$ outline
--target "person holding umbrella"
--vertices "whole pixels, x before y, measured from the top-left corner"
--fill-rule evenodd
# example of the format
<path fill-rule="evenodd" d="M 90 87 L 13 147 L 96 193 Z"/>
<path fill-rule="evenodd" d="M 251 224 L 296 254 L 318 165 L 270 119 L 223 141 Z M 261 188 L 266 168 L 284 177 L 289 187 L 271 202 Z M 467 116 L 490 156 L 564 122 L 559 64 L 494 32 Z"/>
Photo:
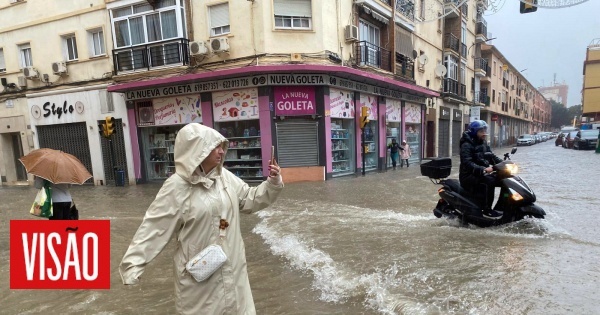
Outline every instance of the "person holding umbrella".
<path fill-rule="evenodd" d="M 57 150 L 46 148 L 31 151 L 28 155 L 24 156 L 19 159 L 24 166 L 27 172 L 35 176 L 34 186 L 40 190 L 47 182 L 52 189 L 52 196 L 51 194 L 53 214 L 49 219 L 52 220 L 67 220 L 72 219 L 70 212 L 72 202 L 72 198 L 69 189 L 72 184 L 82 184 L 92 177 L 80 160 L 70 154 Z"/>

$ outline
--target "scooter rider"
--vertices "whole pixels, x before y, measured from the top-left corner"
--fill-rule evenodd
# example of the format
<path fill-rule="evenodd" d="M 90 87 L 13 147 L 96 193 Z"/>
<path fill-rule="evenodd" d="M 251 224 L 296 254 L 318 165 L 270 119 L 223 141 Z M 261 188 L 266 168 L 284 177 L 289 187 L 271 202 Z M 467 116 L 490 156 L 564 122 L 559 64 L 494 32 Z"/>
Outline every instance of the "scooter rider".
<path fill-rule="evenodd" d="M 484 217 L 492 219 L 499 219 L 502 215 L 498 212 L 492 209 L 494 194 L 494 188 L 498 186 L 496 176 L 491 174 L 493 169 L 488 158 L 492 160 L 494 164 L 502 162 L 502 159 L 493 154 L 486 141 L 487 131 L 487 123 L 482 120 L 476 120 L 470 123 L 468 130 L 464 132 L 460 141 L 460 165 L 459 180 L 462 187 L 476 194 L 483 194 L 486 198 L 485 206 L 482 213 Z M 491 153 L 486 157 L 485 152 Z"/>

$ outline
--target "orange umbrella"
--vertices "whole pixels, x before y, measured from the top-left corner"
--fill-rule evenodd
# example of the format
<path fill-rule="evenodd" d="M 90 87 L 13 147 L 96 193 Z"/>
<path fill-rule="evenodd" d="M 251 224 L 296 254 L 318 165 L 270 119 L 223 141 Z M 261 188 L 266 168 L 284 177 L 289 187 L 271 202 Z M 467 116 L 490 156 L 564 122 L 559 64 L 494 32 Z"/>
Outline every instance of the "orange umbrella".
<path fill-rule="evenodd" d="M 45 179 L 55 184 L 82 184 L 92 176 L 78 158 L 70 154 L 60 151 L 47 148 L 43 148 L 31 151 L 28 155 L 24 156 L 19 159 L 29 173 Z"/>

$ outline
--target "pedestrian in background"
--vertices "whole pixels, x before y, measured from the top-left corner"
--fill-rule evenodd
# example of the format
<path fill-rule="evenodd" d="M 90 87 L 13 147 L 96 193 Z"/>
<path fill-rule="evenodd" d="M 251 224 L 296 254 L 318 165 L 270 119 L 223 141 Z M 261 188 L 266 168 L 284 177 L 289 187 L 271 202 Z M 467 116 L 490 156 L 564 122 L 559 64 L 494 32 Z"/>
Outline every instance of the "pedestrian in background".
<path fill-rule="evenodd" d="M 268 207 L 276 200 L 284 186 L 277 161 L 269 161 L 269 178 L 253 188 L 222 166 L 229 141 L 215 130 L 197 123 L 191 123 L 182 128 L 177 134 L 174 147 L 175 173 L 167 179 L 146 212 L 145 216 L 120 264 L 119 269 L 124 285 L 138 284 L 146 266 L 162 251 L 171 238 L 175 237 L 177 243 L 174 258 L 174 274 L 176 309 L 179 314 L 256 314 L 246 266 L 245 248 L 240 229 L 240 212 L 248 213 Z M 226 262 L 206 279 L 201 282 L 196 281 L 186 268 L 186 263 L 205 248 L 215 244 L 220 245 L 227 258 Z"/>
<path fill-rule="evenodd" d="M 69 184 L 54 184 L 48 181 L 50 187 L 52 192 L 51 198 L 52 202 L 52 207 L 53 215 L 48 220 L 67 220 L 71 219 L 70 215 L 70 211 L 72 202 L 72 198 L 69 190 L 71 185 Z M 38 176 L 34 176 L 34 187 L 38 189 L 44 188 L 44 183 L 46 180 Z"/>
<path fill-rule="evenodd" d="M 388 149 L 390 149 L 390 155 L 392 162 L 393 168 L 395 171 L 399 155 L 399 151 L 404 149 L 397 143 L 396 139 L 392 139 L 392 141 L 389 145 L 388 143 Z"/>
<path fill-rule="evenodd" d="M 402 151 L 401 154 L 401 167 L 403 167 L 404 163 L 405 161 L 408 169 L 409 166 L 409 162 L 408 159 L 410 158 L 412 153 L 411 152 L 410 146 L 408 145 L 407 144 L 406 140 L 404 140 L 403 139 L 402 144 L 400 147 Z"/>

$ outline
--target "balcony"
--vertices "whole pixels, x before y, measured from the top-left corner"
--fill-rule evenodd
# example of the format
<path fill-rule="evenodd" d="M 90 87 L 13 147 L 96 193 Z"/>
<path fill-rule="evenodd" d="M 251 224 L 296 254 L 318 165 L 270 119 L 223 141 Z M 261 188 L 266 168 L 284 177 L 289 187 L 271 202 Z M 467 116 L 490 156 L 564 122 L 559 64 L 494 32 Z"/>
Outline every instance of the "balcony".
<path fill-rule="evenodd" d="M 412 22 L 414 22 L 415 17 L 414 16 L 414 9 L 415 5 L 413 0 L 396 0 L 396 11 Z"/>
<path fill-rule="evenodd" d="M 484 42 L 488 39 L 487 36 L 487 23 L 485 19 L 481 16 L 477 16 L 476 31 L 476 42 Z"/>
<path fill-rule="evenodd" d="M 457 37 L 453 34 L 451 33 L 446 33 L 444 37 L 444 48 L 454 52 L 458 55 L 459 53 L 459 41 Z"/>
<path fill-rule="evenodd" d="M 447 13 L 446 18 L 454 18 L 459 17 L 459 9 L 458 5 L 460 1 L 461 0 L 444 0 L 444 12 L 446 15 Z"/>
<path fill-rule="evenodd" d="M 365 41 L 358 42 L 356 47 L 357 65 L 362 66 L 369 66 L 382 69 L 391 72 L 391 52 L 373 44 Z"/>
<path fill-rule="evenodd" d="M 462 98 L 460 99 L 465 99 L 466 95 L 466 85 L 458 82 L 458 81 L 451 78 L 444 78 L 444 88 L 443 93 L 447 95 L 444 96 L 448 96 L 453 97 L 451 96 Z"/>
<path fill-rule="evenodd" d="M 184 38 L 180 38 L 156 43 L 148 44 L 113 50 L 113 63 L 115 75 L 121 72 L 143 70 L 149 70 L 157 68 L 162 68 L 172 66 L 189 65 L 189 40 Z"/>
<path fill-rule="evenodd" d="M 403 55 L 396 52 L 396 65 L 395 74 L 396 78 L 405 80 L 414 81 L 414 61 Z"/>
<path fill-rule="evenodd" d="M 480 91 L 475 93 L 475 97 L 474 98 L 477 103 L 482 104 L 485 106 L 489 107 L 490 105 L 490 100 L 491 100 L 487 93 L 487 91 Z"/>
<path fill-rule="evenodd" d="M 475 75 L 481 77 L 485 77 L 486 75 L 489 71 L 488 61 L 486 59 L 482 58 L 476 58 L 474 59 L 475 63 L 474 68 L 475 71 Z"/>

